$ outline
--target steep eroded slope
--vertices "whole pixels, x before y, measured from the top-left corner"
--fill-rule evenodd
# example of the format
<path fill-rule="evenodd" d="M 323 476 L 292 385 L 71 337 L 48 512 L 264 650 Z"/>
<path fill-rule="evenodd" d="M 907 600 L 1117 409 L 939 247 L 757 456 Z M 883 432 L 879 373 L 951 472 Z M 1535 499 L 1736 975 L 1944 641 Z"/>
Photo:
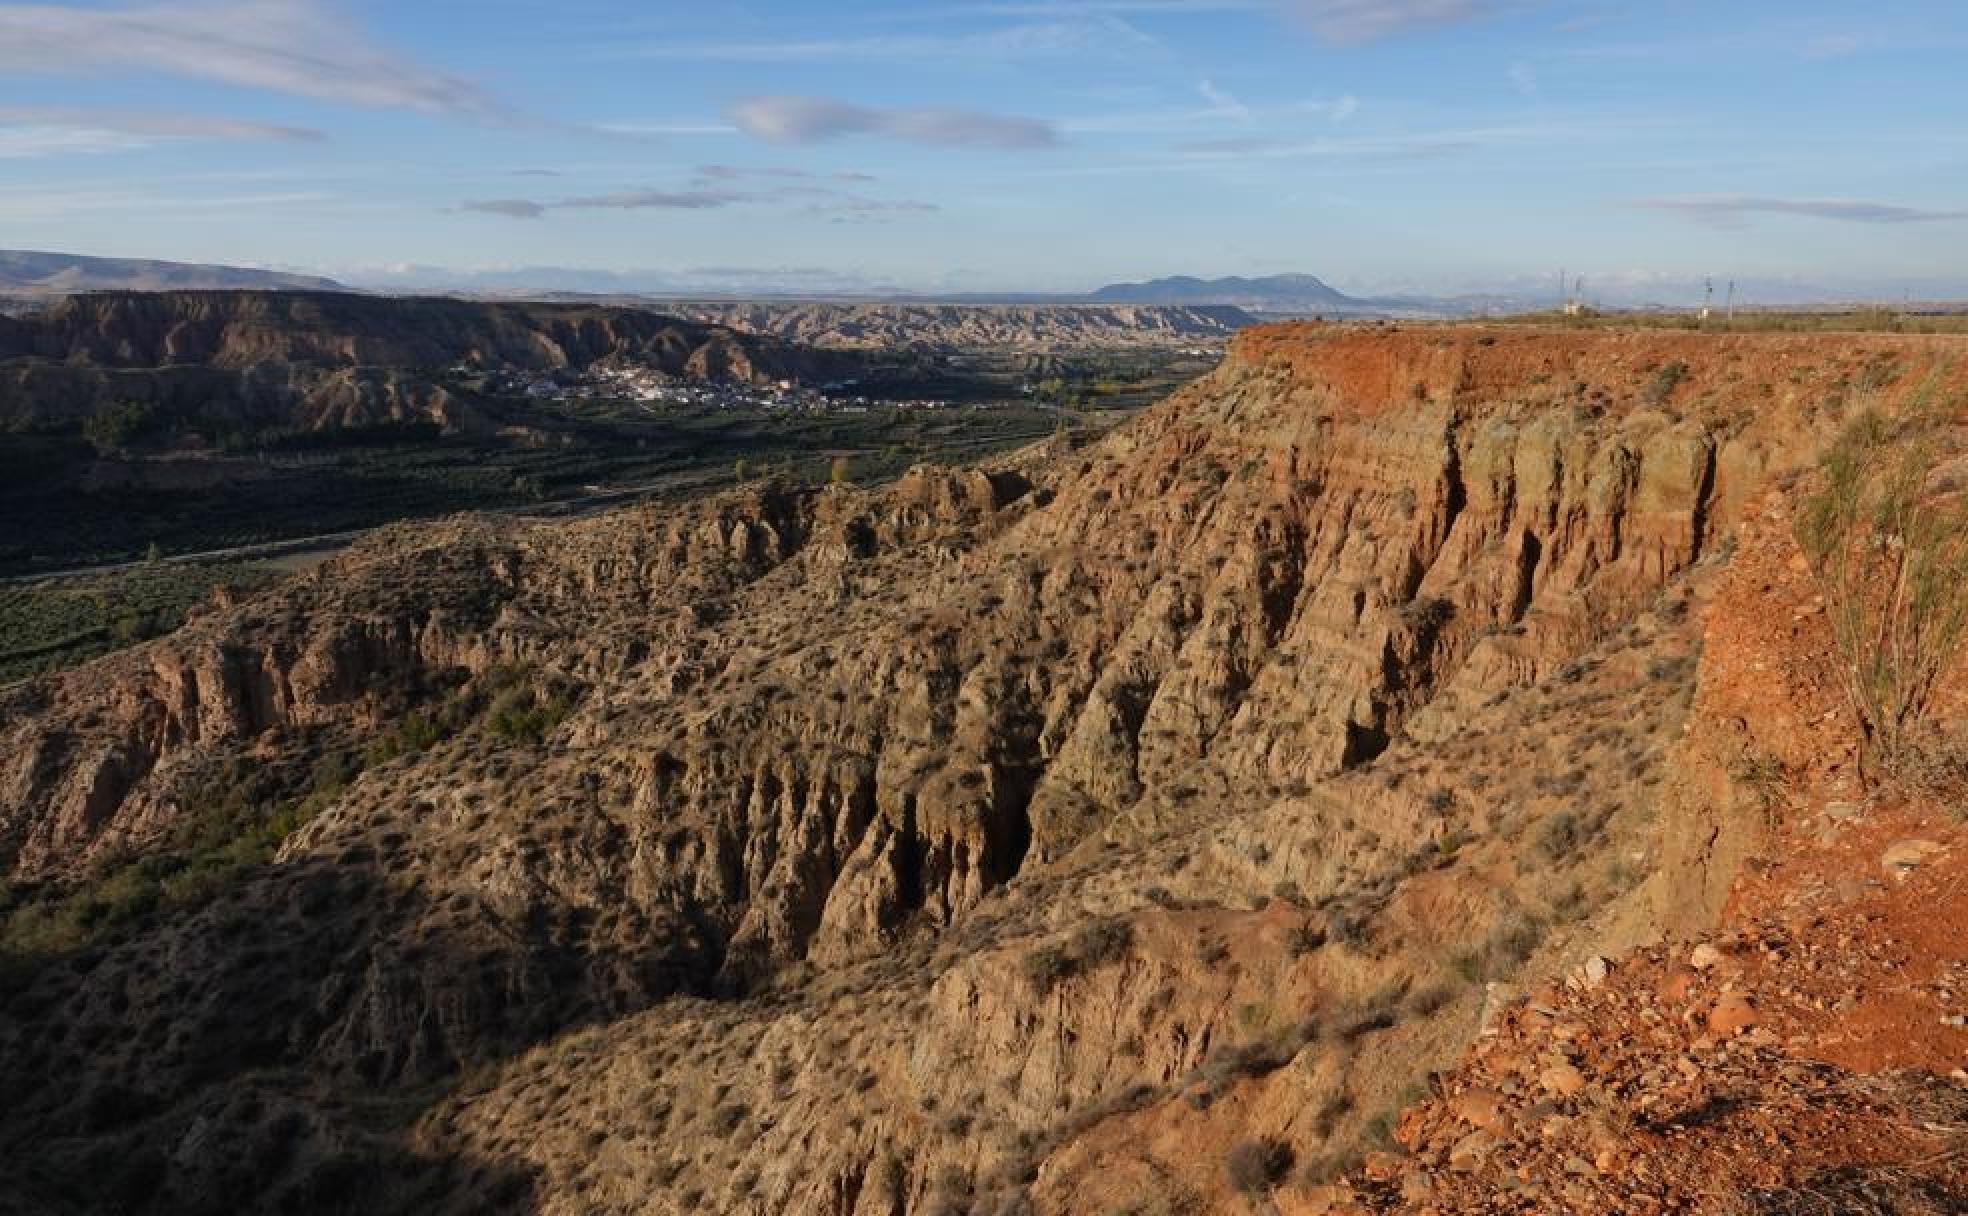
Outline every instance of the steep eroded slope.
<path fill-rule="evenodd" d="M 1855 394 L 1896 401 L 1957 378 L 1948 341 L 1296 327 L 1249 332 L 1223 369 L 1091 448 L 1061 442 L 996 472 L 921 470 L 888 490 L 760 488 L 679 510 L 548 525 L 468 520 L 381 535 L 307 579 L 133 652 L 7 694 L 0 840 L 17 879 L 51 882 L 171 844 L 229 763 L 302 774 L 322 753 L 367 755 L 266 864 L 39 969 L 6 1005 L 0 1061 L 16 1094 L 6 1144 L 38 1147 L 50 1186 L 77 1181 L 107 1145 L 155 1149 L 191 1118 L 218 1119 L 251 1092 L 297 1114 L 250 1170 L 212 1144 L 171 1141 L 159 1204 L 188 1205 L 237 1184 L 269 1204 L 319 1202 L 324 1168 L 375 1205 L 404 1198 L 546 1209 L 892 1212 L 1007 1203 L 1074 1211 L 1179 1193 L 1224 1200 L 1223 1150 L 1252 1127 L 1335 1152 L 1371 1136 L 1403 1086 L 1466 1039 L 1490 983 L 1609 935 L 1633 941 L 1663 922 L 1657 877 L 1690 872 L 1670 747 L 1694 682 L 1695 604 L 1751 496 L 1802 462 Z M 462 1068 L 473 1079 L 398 1138 L 350 1096 L 382 1087 L 414 1114 Z"/>

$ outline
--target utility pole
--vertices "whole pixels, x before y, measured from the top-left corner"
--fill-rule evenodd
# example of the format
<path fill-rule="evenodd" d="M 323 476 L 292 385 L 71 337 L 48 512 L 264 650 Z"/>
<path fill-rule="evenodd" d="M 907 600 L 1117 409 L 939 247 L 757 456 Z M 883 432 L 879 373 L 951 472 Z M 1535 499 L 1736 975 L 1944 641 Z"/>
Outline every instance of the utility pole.
<path fill-rule="evenodd" d="M 1729 325 L 1733 326 L 1735 311 L 1736 289 L 1736 281 L 1732 279 L 1728 282 L 1727 297 L 1727 317 Z"/>

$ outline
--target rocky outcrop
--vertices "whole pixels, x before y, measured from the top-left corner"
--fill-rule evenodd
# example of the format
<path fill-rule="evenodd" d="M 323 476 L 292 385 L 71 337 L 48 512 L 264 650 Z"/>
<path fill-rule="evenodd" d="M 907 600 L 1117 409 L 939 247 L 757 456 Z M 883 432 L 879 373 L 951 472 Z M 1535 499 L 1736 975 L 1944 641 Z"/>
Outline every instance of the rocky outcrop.
<path fill-rule="evenodd" d="M 243 1082 L 194 1048 L 253 1026 L 249 1066 L 302 1069 L 325 1085 L 417 1087 L 467 1069 L 476 1081 L 426 1113 L 409 1147 L 431 1159 L 524 1162 L 542 1209 L 899 1211 L 1027 1198 L 1052 1211 L 1108 1210 L 1178 1190 L 1227 1203 L 1222 1155 L 1251 1129 L 1335 1151 L 1361 1141 L 1423 1068 L 1446 1064 L 1505 985 L 1592 942 L 1640 939 L 1660 926 L 1655 871 L 1686 872 L 1694 788 L 1672 783 L 1697 681 L 1700 622 L 1743 520 L 1860 393 L 1891 403 L 1960 374 L 1947 341 L 1291 326 L 1245 333 L 1222 369 L 1091 447 L 1057 441 L 994 470 L 921 469 L 884 489 L 760 487 L 690 505 L 551 524 L 465 520 L 378 535 L 306 578 L 167 639 L 9 694 L 0 822 L 14 876 L 44 881 L 167 839 L 190 782 L 217 755 L 294 756 L 323 731 L 357 746 L 516 677 L 561 704 L 535 731 L 475 709 L 422 749 L 380 757 L 226 894 L 40 976 L 22 1000 L 110 1026 L 139 1006 L 161 1047 L 91 1057 L 99 1081 L 163 1096 L 159 1121 L 222 1100 Z M 67 1126 L 79 1100 L 54 1082 L 56 1031 L 30 1014 L 0 1046 L 25 1117 Z M 253 967 L 309 923 L 291 966 Z M 264 1193 L 304 1183 L 306 1162 L 274 1167 Z M 513 1205 L 459 1184 L 457 1204 Z"/>

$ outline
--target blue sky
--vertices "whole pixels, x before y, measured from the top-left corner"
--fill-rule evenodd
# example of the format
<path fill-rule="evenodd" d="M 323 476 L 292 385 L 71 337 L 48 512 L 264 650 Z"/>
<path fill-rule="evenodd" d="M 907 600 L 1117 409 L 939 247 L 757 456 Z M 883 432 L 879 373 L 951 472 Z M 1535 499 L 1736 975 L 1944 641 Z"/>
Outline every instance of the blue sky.
<path fill-rule="evenodd" d="M 1312 272 L 1353 290 L 1522 288 L 1573 269 L 1604 293 L 1684 294 L 1705 276 L 1848 293 L 1968 294 L 1968 6 L 1948 0 L 1882 0 L 1868 5 L 1742 0 L 1012 0 L 694 3 L 298 0 L 163 0 L 151 3 L 0 4 L 0 246 L 309 268 L 364 282 L 442 281 L 435 271 L 567 266 L 615 271 L 641 286 L 1070 290 L 1150 275 Z"/>

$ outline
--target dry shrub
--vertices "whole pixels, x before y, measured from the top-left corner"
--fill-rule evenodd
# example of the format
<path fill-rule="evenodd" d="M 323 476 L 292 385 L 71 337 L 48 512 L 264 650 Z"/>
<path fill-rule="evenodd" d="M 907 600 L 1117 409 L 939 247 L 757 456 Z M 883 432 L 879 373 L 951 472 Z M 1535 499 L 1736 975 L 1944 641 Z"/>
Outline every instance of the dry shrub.
<path fill-rule="evenodd" d="M 1290 1169 L 1293 1159 L 1290 1147 L 1278 1140 L 1255 1138 L 1238 1141 L 1230 1150 L 1225 1161 L 1226 1174 L 1232 1186 L 1240 1192 L 1254 1194 L 1265 1191 L 1276 1185 Z"/>
<path fill-rule="evenodd" d="M 1825 587 L 1828 617 L 1842 661 L 1846 692 L 1863 725 L 1866 757 L 1877 770 L 1892 774 L 1927 733 L 1935 688 L 1959 655 L 1968 630 L 1968 495 L 1934 483 L 1949 425 L 1929 411 L 1919 409 L 1910 418 L 1893 423 L 1870 411 L 1851 423 L 1825 456 L 1821 487 L 1808 501 L 1797 525 L 1797 539 Z"/>

